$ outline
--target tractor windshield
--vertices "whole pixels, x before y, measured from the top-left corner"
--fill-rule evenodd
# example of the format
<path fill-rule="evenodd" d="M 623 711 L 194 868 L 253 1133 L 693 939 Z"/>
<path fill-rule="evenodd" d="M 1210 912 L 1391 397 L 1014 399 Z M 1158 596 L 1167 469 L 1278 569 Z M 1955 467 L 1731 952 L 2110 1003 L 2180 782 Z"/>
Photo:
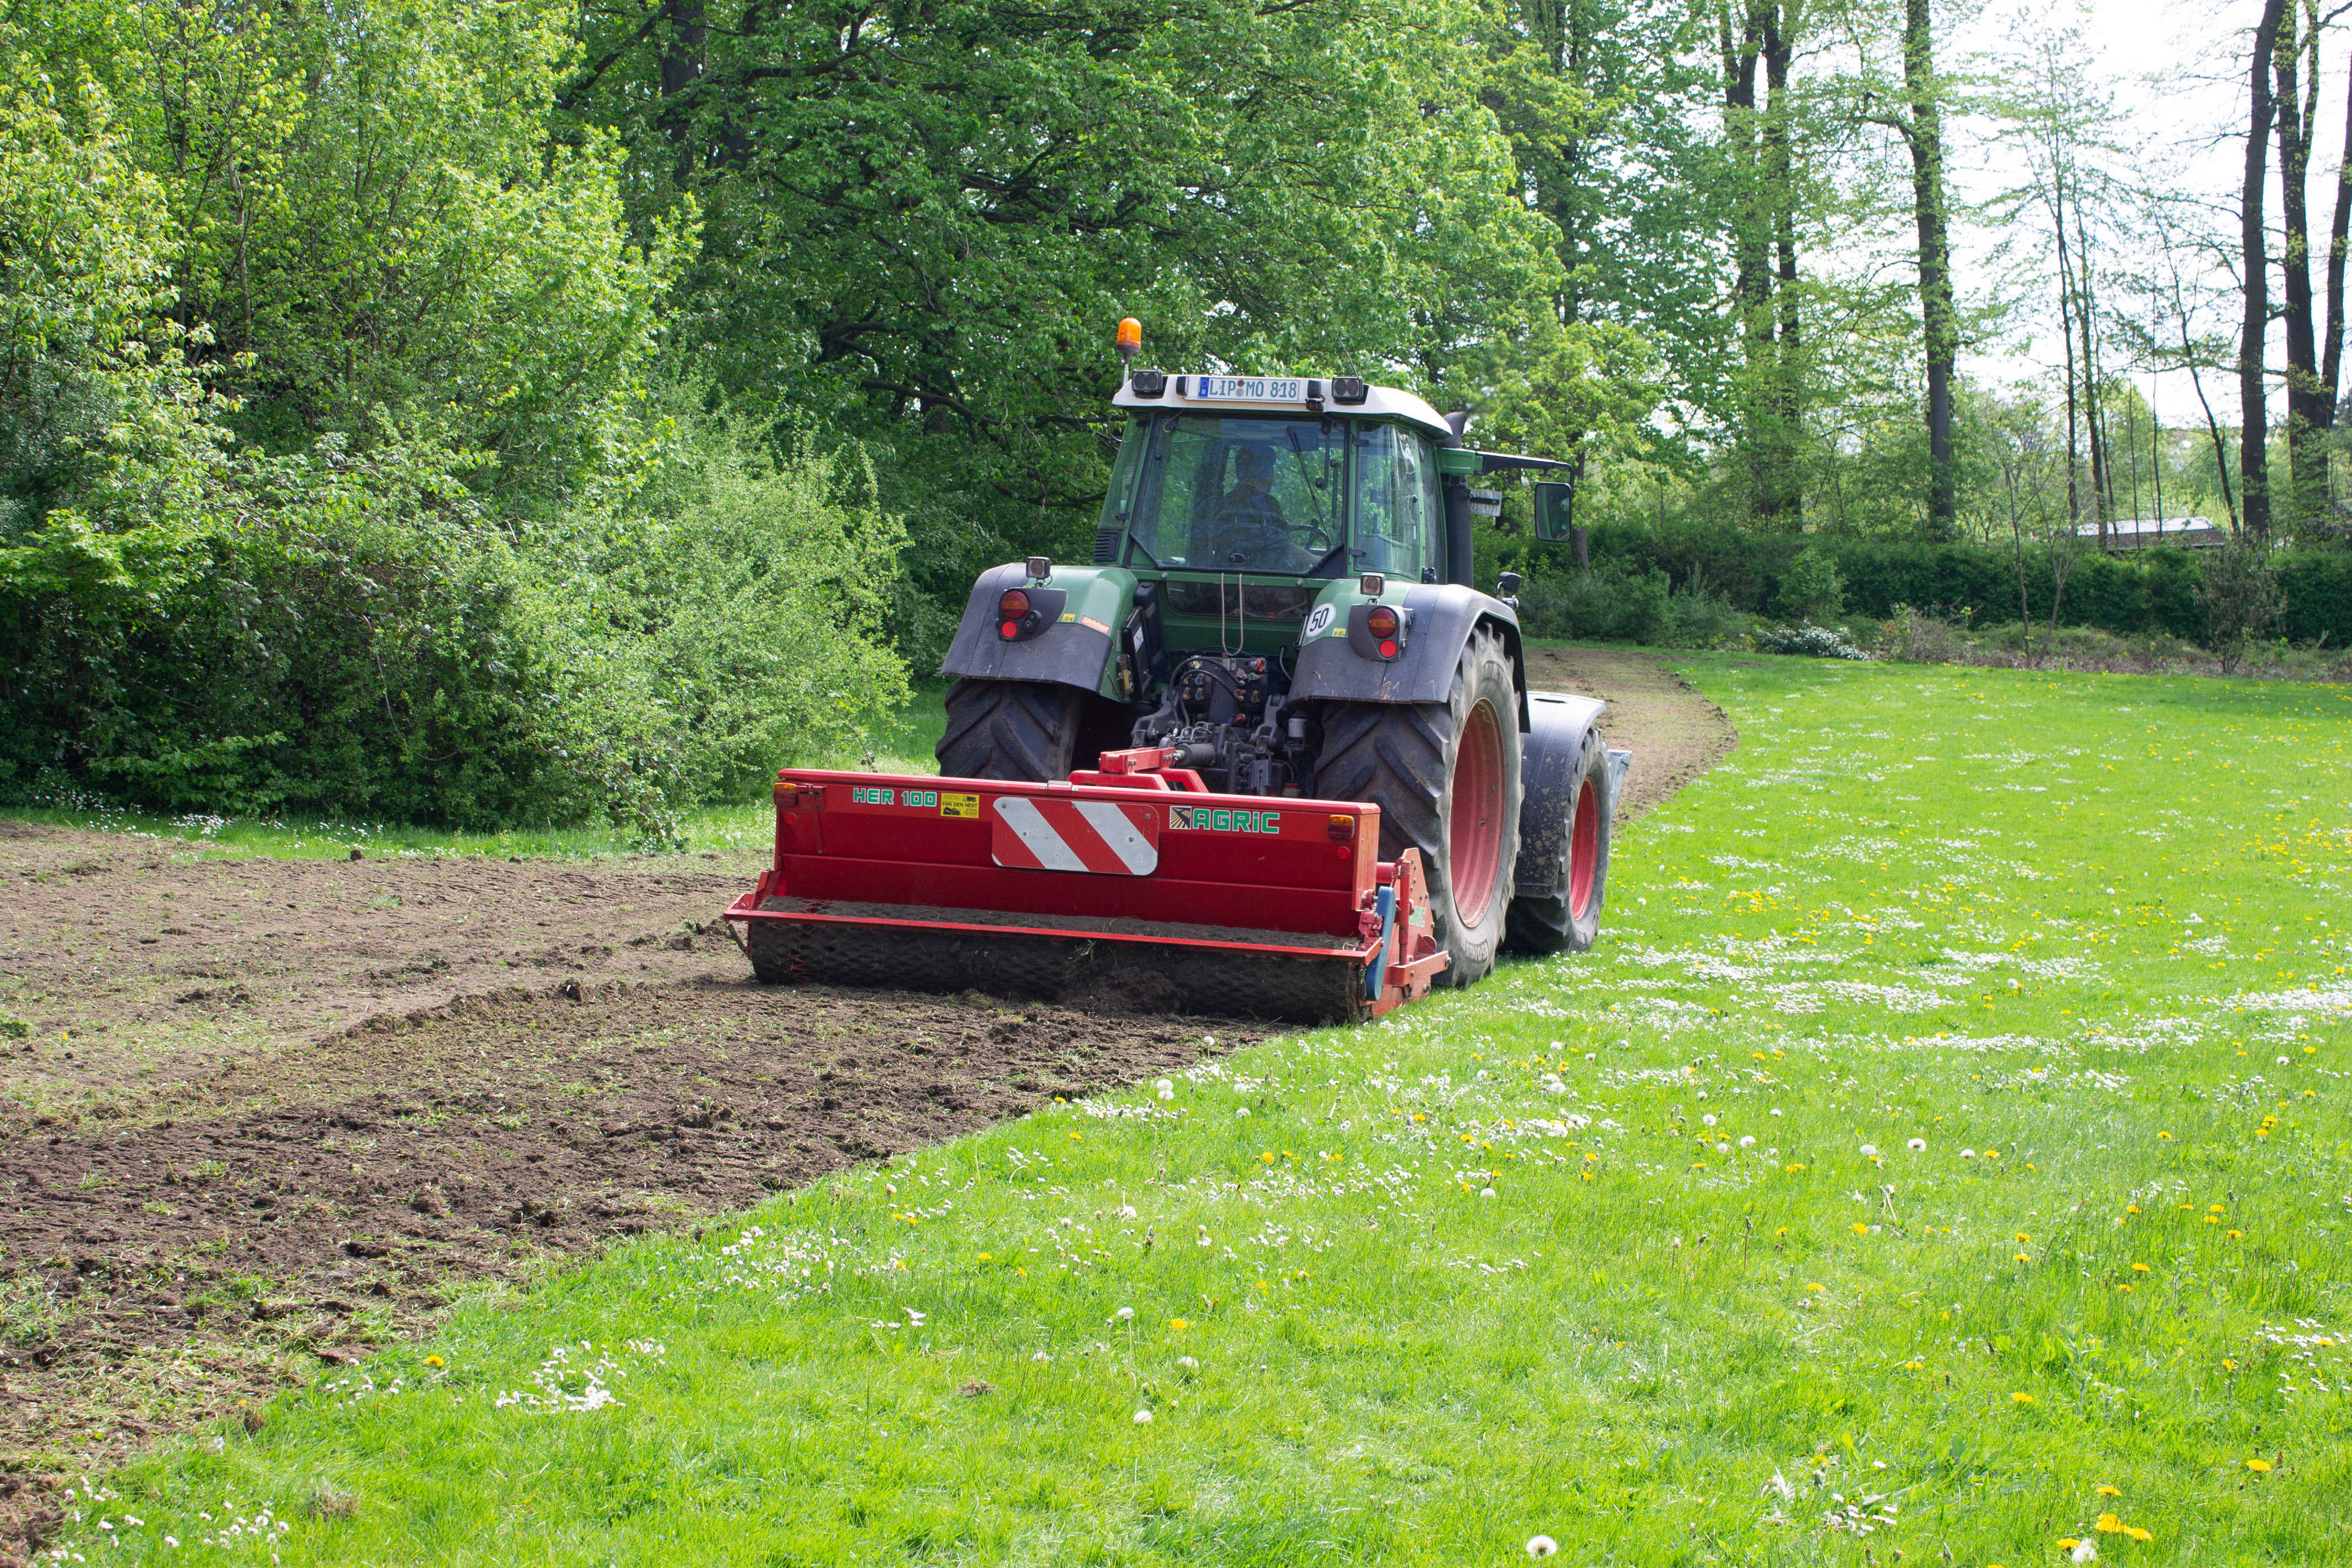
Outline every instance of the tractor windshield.
<path fill-rule="evenodd" d="M 1348 422 L 1331 418 L 1297 420 L 1171 413 L 1138 421 L 1126 444 L 1113 484 L 1113 506 L 1124 514 L 1128 534 L 1149 564 L 1208 571 L 1335 575 L 1347 569 L 1346 510 Z"/>

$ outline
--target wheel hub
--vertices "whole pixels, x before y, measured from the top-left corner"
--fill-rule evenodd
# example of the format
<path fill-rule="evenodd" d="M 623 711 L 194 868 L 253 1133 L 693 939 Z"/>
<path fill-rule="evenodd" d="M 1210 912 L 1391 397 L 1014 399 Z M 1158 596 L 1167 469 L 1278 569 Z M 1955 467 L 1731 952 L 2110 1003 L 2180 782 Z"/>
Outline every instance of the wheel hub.
<path fill-rule="evenodd" d="M 1482 701 L 1468 714 L 1456 752 L 1448 837 L 1449 864 L 1446 868 L 1455 915 L 1466 927 L 1478 927 L 1486 917 L 1498 874 L 1504 826 L 1505 784 L 1501 730 L 1492 705 Z"/>

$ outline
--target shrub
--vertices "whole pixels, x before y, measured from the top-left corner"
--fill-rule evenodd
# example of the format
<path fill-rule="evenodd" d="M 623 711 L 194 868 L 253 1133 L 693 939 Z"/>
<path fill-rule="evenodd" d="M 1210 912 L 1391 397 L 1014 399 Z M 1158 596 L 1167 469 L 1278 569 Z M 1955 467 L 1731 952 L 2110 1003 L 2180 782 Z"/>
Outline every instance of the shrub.
<path fill-rule="evenodd" d="M 1844 584 L 1832 554 L 1810 545 L 1797 552 L 1780 580 L 1777 600 L 1781 613 L 1806 622 L 1827 622 L 1841 615 L 1844 607 Z"/>

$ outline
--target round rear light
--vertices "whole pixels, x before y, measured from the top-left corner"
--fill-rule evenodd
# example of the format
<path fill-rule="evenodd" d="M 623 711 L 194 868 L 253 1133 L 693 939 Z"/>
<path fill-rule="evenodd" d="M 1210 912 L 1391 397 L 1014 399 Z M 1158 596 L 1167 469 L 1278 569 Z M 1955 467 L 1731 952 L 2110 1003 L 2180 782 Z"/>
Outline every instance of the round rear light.
<path fill-rule="evenodd" d="M 1385 639 L 1393 638 L 1399 630 L 1399 618 L 1395 609 L 1383 605 L 1373 607 L 1367 617 L 1366 627 L 1375 638 Z"/>
<path fill-rule="evenodd" d="M 1383 639 L 1379 646 L 1380 656 L 1384 659 L 1391 659 L 1395 658 L 1398 650 L 1396 643 L 1392 640 Z"/>
<path fill-rule="evenodd" d="M 1002 637 L 1007 640 L 1013 640 L 1018 637 L 1020 629 L 1018 623 L 1012 621 L 1006 621 L 1002 624 L 1000 630 Z"/>
<path fill-rule="evenodd" d="M 1017 621 L 1028 614 L 1032 606 L 1029 595 L 1023 589 L 1013 588 L 1005 591 L 1000 597 L 998 607 L 999 619 L 1008 621 Z"/>

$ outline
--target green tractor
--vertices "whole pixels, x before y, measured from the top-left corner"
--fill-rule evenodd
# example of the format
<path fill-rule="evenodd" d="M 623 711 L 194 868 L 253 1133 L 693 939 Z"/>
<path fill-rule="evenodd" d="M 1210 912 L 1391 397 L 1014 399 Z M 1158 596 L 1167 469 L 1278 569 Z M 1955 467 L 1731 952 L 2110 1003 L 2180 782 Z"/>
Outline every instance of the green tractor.
<path fill-rule="evenodd" d="M 937 754 L 942 777 L 1048 784 L 1147 748 L 1220 795 L 1377 805 L 1381 861 L 1417 850 L 1444 963 L 1437 983 L 1463 986 L 1490 972 L 1499 953 L 1546 954 L 1590 948 L 1602 905 L 1613 805 L 1630 756 L 1605 748 L 1596 700 L 1528 690 L 1516 604 L 1472 586 L 1472 515 L 1497 499 L 1471 488 L 1479 476 L 1512 470 L 1566 472 L 1561 462 L 1475 450 L 1465 443 L 1465 415 L 1443 416 L 1418 396 L 1359 379 L 1180 374 L 1136 369 L 1114 398 L 1127 420 L 1088 565 L 1031 559 L 987 571 L 975 584 L 943 668 L 954 679 Z M 1557 538 L 1573 493 L 1566 482 L 1536 485 L 1538 535 Z"/>

